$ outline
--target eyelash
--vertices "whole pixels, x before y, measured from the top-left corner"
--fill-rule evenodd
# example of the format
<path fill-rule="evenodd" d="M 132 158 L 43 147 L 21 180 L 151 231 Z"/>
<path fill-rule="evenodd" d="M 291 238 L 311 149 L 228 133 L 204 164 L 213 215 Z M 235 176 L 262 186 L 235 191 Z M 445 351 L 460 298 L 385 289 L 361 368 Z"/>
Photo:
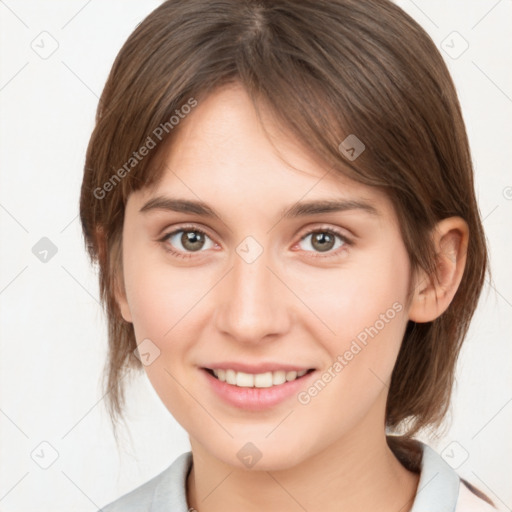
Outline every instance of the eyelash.
<path fill-rule="evenodd" d="M 327 257 L 317 252 L 312 254 L 310 257 L 317 258 L 329 258 L 338 256 L 340 252 L 346 250 L 346 246 L 352 246 L 354 242 L 333 227 L 323 228 L 321 227 L 307 232 L 300 238 L 299 242 L 300 242 L 310 235 L 317 233 L 327 233 L 339 237 L 344 244 L 336 250 L 332 252 L 327 252 Z M 194 226 L 180 226 L 179 228 L 167 233 L 161 238 L 158 241 L 162 243 L 164 247 L 164 250 L 170 253 L 174 256 L 186 259 L 190 258 L 194 256 L 194 252 L 182 253 L 184 252 L 172 249 L 170 245 L 167 242 L 170 237 L 180 232 L 192 232 L 199 233 L 206 236 L 211 239 L 211 237 L 205 231 Z M 196 251 L 200 253 L 204 251 Z M 309 253 L 313 251 L 305 251 Z"/>

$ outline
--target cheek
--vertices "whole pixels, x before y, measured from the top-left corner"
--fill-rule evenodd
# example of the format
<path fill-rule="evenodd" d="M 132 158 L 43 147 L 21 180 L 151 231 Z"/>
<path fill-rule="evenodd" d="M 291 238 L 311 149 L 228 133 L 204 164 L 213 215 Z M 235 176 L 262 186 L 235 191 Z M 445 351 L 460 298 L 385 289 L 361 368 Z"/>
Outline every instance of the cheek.
<path fill-rule="evenodd" d="M 316 279 L 303 278 L 303 285 L 307 287 L 308 293 L 304 300 L 314 315 L 308 314 L 307 326 L 313 337 L 322 344 L 330 359 L 330 364 L 334 364 L 341 355 L 343 369 L 337 374 L 341 377 L 336 379 L 340 386 L 351 388 L 360 385 L 362 389 L 372 387 L 382 388 L 382 383 L 390 377 L 399 351 L 407 320 L 405 302 L 409 282 L 408 271 L 409 266 L 407 252 L 398 239 L 395 244 L 373 251 L 339 268 L 317 272 Z"/>
<path fill-rule="evenodd" d="M 398 246 L 395 250 L 391 250 L 386 254 L 381 248 L 358 258 L 357 255 L 345 265 L 341 264 L 339 268 L 323 269 L 313 269 L 308 272 L 294 272 L 294 276 L 290 274 L 286 277 L 294 286 L 309 311 L 303 318 L 308 318 L 310 328 L 322 333 L 322 337 L 330 334 L 335 343 L 342 339 L 351 339 L 377 323 L 377 330 L 382 330 L 382 324 L 384 320 L 387 331 L 390 324 L 402 323 L 402 315 L 397 315 L 398 310 L 405 310 L 405 302 L 408 284 L 408 258 L 404 248 Z M 394 317 L 401 317 L 396 322 Z"/>
<path fill-rule="evenodd" d="M 399 351 L 407 320 L 404 304 L 407 281 L 403 274 L 403 270 L 393 264 L 384 272 L 371 272 L 361 273 L 354 271 L 344 275 L 340 272 L 340 279 L 316 283 L 318 288 L 308 295 L 309 304 L 323 321 L 313 320 L 309 321 L 309 330 L 317 342 L 322 345 L 327 355 L 325 367 L 312 387 L 305 389 L 300 398 L 300 403 L 305 405 L 305 410 L 314 410 L 315 414 L 305 415 L 304 421 L 318 421 L 320 417 L 336 426 L 331 433 L 334 437 L 341 431 L 347 431 L 362 421 L 377 401 L 384 408 L 385 400 L 381 394 L 387 392 L 391 376 Z"/>
<path fill-rule="evenodd" d="M 137 344 L 149 338 L 151 350 L 158 356 L 149 364 L 145 365 L 144 369 L 154 389 L 173 416 L 182 424 L 187 424 L 190 407 L 195 406 L 186 390 L 190 388 L 189 381 L 193 355 L 193 348 L 201 338 L 202 331 L 209 318 L 204 309 L 207 302 L 207 294 L 215 285 L 216 279 L 211 270 L 171 266 L 163 257 L 156 258 L 151 254 L 141 255 L 139 259 L 134 251 L 132 260 L 127 261 L 126 273 L 129 277 L 126 284 L 127 292 Z M 147 263 L 141 265 L 141 260 Z"/>
<path fill-rule="evenodd" d="M 163 249 L 156 247 L 147 247 L 139 246 L 132 246 L 124 261 L 125 286 L 129 305 L 137 340 L 145 338 L 155 339 L 155 343 L 160 344 L 166 339 L 173 335 L 174 331 L 184 323 L 190 323 L 195 307 L 213 284 L 211 273 L 204 269 L 171 266 Z M 127 238 L 126 243 L 131 243 Z"/>
<path fill-rule="evenodd" d="M 125 261 L 125 284 L 137 345 L 149 338 L 152 344 L 140 346 L 149 348 L 152 360 L 144 365 L 144 369 L 154 389 L 173 416 L 181 423 L 186 422 L 188 417 L 187 409 L 191 406 L 190 397 L 181 383 L 187 382 L 187 374 L 189 351 L 201 326 L 201 320 L 199 316 L 201 309 L 201 298 L 207 293 L 209 288 L 207 276 L 197 270 L 173 267 L 164 261 L 164 256 L 160 257 L 149 251 L 133 249 Z"/>

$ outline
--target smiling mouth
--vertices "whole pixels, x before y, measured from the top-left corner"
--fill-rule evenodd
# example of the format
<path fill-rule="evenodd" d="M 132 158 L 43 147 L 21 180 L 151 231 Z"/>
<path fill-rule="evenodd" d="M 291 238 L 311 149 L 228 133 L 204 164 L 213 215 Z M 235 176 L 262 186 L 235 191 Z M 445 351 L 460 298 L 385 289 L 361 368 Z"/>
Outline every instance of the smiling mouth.
<path fill-rule="evenodd" d="M 281 385 L 302 378 L 315 370 L 313 369 L 298 371 L 286 371 L 282 370 L 255 374 L 240 372 L 230 369 L 216 369 L 202 368 L 215 378 L 222 382 L 239 387 L 254 388 L 267 388 Z"/>

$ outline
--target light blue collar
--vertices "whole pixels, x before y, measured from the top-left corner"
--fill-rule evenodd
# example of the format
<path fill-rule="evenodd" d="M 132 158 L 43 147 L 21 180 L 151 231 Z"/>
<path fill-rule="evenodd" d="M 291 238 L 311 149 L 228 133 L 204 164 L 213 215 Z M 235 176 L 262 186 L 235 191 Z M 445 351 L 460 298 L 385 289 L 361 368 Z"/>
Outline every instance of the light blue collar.
<path fill-rule="evenodd" d="M 189 510 L 186 497 L 187 477 L 192 465 L 192 452 L 190 451 L 180 455 L 165 472 L 165 478 L 162 478 L 155 489 L 151 505 L 150 512 L 187 512 Z"/>
<path fill-rule="evenodd" d="M 420 478 L 416 495 L 413 505 L 410 512 L 452 512 L 456 509 L 459 491 L 460 481 L 460 477 L 444 459 L 434 450 L 424 443 L 420 442 L 423 449 Z"/>

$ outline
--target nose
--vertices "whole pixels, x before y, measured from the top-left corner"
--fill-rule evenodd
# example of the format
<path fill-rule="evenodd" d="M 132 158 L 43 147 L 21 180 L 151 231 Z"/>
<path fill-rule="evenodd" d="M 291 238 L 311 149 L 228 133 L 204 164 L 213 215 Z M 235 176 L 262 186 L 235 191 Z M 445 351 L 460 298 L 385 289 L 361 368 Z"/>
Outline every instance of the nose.
<path fill-rule="evenodd" d="M 269 254 L 265 250 L 255 261 L 249 262 L 235 252 L 233 255 L 233 265 L 231 270 L 219 284 L 216 297 L 215 316 L 215 325 L 219 332 L 240 342 L 254 344 L 273 340 L 287 332 L 290 328 L 293 316 L 290 292 L 286 293 L 286 287 L 277 276 L 278 272 L 270 260 Z"/>

